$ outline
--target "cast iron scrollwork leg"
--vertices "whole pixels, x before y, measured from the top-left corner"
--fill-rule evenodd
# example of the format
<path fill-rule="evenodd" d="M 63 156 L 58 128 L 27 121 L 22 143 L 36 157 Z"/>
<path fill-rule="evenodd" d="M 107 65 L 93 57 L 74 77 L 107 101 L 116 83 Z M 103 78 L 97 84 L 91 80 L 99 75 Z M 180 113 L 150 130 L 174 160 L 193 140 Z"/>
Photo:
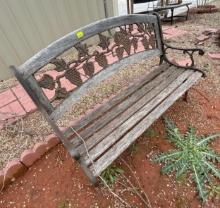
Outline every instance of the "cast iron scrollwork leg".
<path fill-rule="evenodd" d="M 203 77 L 207 77 L 206 76 L 205 72 L 199 69 L 195 68 L 194 69 L 195 64 L 194 57 L 193 58 L 194 53 L 198 52 L 199 55 L 204 55 L 204 51 L 202 49 L 196 48 L 192 48 L 188 49 L 188 48 L 186 49 L 174 47 L 169 45 L 165 43 L 164 44 L 164 53 L 163 60 L 171 65 L 173 65 L 181 68 L 188 69 L 192 69 L 192 70 L 201 72 L 203 75 Z M 188 54 L 189 58 L 190 56 L 191 64 L 186 66 L 181 66 L 177 64 L 173 63 L 167 58 L 166 54 L 168 49 L 176 50 L 178 51 L 182 51 L 183 54 Z"/>

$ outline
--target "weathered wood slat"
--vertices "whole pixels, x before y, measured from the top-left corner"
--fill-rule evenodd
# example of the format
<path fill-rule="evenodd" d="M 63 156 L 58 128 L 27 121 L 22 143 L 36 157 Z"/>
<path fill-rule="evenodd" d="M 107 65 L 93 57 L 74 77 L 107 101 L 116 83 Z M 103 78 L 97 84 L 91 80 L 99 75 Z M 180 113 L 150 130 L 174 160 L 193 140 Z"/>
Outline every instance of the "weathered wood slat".
<path fill-rule="evenodd" d="M 99 120 L 96 124 L 98 132 L 94 133 L 90 133 L 92 129 L 88 131 L 86 136 L 90 136 L 90 137 L 87 142 L 86 140 L 87 148 L 89 149 L 96 145 L 99 142 L 104 138 L 106 137 L 118 127 L 122 124 L 134 114 L 148 102 L 156 96 L 183 72 L 184 71 L 178 70 L 174 67 L 171 70 L 170 68 L 168 76 L 164 76 L 159 79 L 152 81 L 151 86 L 152 87 L 148 92 L 147 90 L 148 86 L 144 87 L 123 102 L 119 105 L 112 109 L 112 112 L 108 112 L 108 113 L 104 118 Z M 81 154 L 85 153 L 85 150 L 84 145 L 80 145 L 77 149 L 80 153 Z M 110 119 L 112 115 L 114 116 L 112 121 L 109 122 L 109 117 Z M 87 139 L 87 137 L 83 137 L 83 135 L 81 134 L 84 139 Z M 119 114 L 121 110 L 122 108 L 122 112 L 123 113 Z M 102 125 L 100 129 L 99 125 Z M 139 94 L 139 96 L 136 95 Z"/>
<path fill-rule="evenodd" d="M 72 128 L 73 128 L 78 131 L 83 128 L 87 126 L 92 122 L 119 103 L 128 96 L 135 92 L 137 90 L 142 86 L 147 83 L 151 80 L 158 76 L 170 67 L 168 66 L 170 65 L 164 64 L 156 68 L 151 72 L 143 77 L 143 79 L 137 81 L 127 88 L 121 92 L 113 98 L 108 101 L 103 105 L 102 105 L 97 109 L 94 111 L 93 111 L 86 116 L 84 117 L 75 124 L 69 128 L 64 132 L 65 137 L 70 137 L 73 133 L 71 129 Z"/>
<path fill-rule="evenodd" d="M 142 97 L 147 93 L 154 89 L 157 85 L 160 85 L 161 80 L 166 80 L 170 75 L 176 71 L 177 71 L 174 66 L 173 69 L 167 70 L 163 73 L 159 74 L 154 80 L 149 83 L 148 83 L 143 86 L 140 85 L 140 88 L 132 94 L 131 94 L 126 98 L 122 98 L 126 100 L 124 100 L 116 106 L 111 108 L 109 111 L 102 114 L 102 117 L 97 120 L 91 121 L 92 123 L 90 126 L 83 130 L 80 134 L 85 140 L 97 131 L 103 127 L 113 119 L 121 113 L 123 112 L 130 106 Z M 79 142 L 78 137 L 76 137 L 72 139 L 74 146 L 76 146 L 82 142 Z"/>
<path fill-rule="evenodd" d="M 81 28 L 77 30 L 72 32 L 50 44 L 49 46 L 40 51 L 35 55 L 19 67 L 19 69 L 25 78 L 26 78 L 37 71 L 39 69 L 47 64 L 54 58 L 58 56 L 78 43 L 87 39 L 92 36 L 93 36 L 99 33 L 110 29 L 116 27 L 129 24 L 146 22 L 157 24 L 157 19 L 155 15 L 126 15 L 124 16 L 114 17 L 106 19 L 101 20 Z M 80 38 L 76 37 L 77 32 L 83 32 L 84 36 Z"/>
<path fill-rule="evenodd" d="M 149 113 L 158 105 L 170 94 L 186 79 L 194 72 L 187 70 L 177 78 L 171 82 L 168 86 L 157 95 L 153 96 L 153 99 L 152 99 L 132 116 L 127 120 L 125 121 L 117 128 L 110 134 L 106 137 L 90 151 L 91 157 L 91 159 L 95 160 L 98 157 L 112 145 L 121 137 L 142 119 Z M 90 160 L 86 155 L 86 164 L 90 164 Z"/>
<path fill-rule="evenodd" d="M 97 176 L 116 159 L 120 154 L 132 144 L 144 131 L 170 107 L 176 100 L 184 94 L 184 92 L 188 90 L 202 75 L 200 72 L 195 72 L 184 82 L 170 95 L 147 116 L 125 135 L 123 137 L 120 141 L 110 148 L 108 152 L 101 157 L 94 165 L 95 166 L 90 168 L 94 171 L 95 176 Z"/>
<path fill-rule="evenodd" d="M 101 71 L 92 78 L 86 81 L 83 85 L 72 92 L 69 97 L 64 100 L 62 104 L 59 105 L 56 109 L 51 115 L 51 119 L 55 121 L 56 121 L 69 109 L 76 103 L 80 100 L 80 98 L 88 92 L 88 90 L 95 86 L 102 81 L 106 79 L 112 75 L 116 73 L 116 71 L 119 71 L 122 67 L 130 64 L 135 63 L 148 57 L 157 56 L 161 54 L 160 50 L 156 49 L 155 50 L 151 50 L 145 51 L 131 55 L 131 56 L 126 57 L 118 62 L 116 62 L 112 64 L 107 68 L 106 69 Z"/>

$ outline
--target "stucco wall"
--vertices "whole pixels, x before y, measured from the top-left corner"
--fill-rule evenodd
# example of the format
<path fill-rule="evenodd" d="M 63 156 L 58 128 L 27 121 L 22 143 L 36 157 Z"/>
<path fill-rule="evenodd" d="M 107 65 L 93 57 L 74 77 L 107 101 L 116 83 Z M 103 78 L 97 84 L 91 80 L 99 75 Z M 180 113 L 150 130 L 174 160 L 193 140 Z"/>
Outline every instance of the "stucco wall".
<path fill-rule="evenodd" d="M 38 51 L 46 46 L 53 41 L 78 28 L 96 20 L 104 18 L 104 9 L 103 0 L 0 0 L 0 80 L 7 79 L 12 75 L 8 68 L 9 65 L 14 65 L 18 66 Z M 113 5 L 112 0 L 107 0 L 108 10 L 109 17 L 113 15 Z"/>

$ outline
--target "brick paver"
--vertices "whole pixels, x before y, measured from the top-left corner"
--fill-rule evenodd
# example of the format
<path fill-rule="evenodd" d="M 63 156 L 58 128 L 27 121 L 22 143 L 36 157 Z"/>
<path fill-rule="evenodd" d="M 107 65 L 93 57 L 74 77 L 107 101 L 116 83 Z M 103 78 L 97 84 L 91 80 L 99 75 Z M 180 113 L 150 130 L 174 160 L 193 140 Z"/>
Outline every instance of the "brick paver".
<path fill-rule="evenodd" d="M 28 97 L 29 97 L 25 90 L 24 89 L 21 85 L 17 85 L 17 86 L 11 88 L 12 91 L 17 98 Z"/>
<path fill-rule="evenodd" d="M 13 122 L 17 120 L 20 116 L 24 116 L 26 113 L 23 108 L 17 100 L 1 108 L 0 109 L 0 129 L 3 128 L 5 123 L 8 124 Z"/>
<path fill-rule="evenodd" d="M 211 59 L 216 60 L 220 60 L 220 51 L 219 53 L 215 52 L 217 53 L 208 53 L 208 55 Z"/>
<path fill-rule="evenodd" d="M 10 103 L 15 100 L 16 100 L 16 97 L 15 97 L 10 89 L 9 89 L 5 91 L 0 94 L 0 108 Z"/>
<path fill-rule="evenodd" d="M 29 113 L 35 111 L 37 107 L 36 106 L 33 102 L 29 96 L 24 96 L 26 97 L 22 97 L 19 99 L 20 103 L 23 107 L 27 113 Z"/>
<path fill-rule="evenodd" d="M 167 28 L 166 26 L 164 29 L 163 27 L 163 34 L 164 38 L 168 39 L 184 35 L 188 33 L 187 31 L 180 29 L 172 27 Z"/>

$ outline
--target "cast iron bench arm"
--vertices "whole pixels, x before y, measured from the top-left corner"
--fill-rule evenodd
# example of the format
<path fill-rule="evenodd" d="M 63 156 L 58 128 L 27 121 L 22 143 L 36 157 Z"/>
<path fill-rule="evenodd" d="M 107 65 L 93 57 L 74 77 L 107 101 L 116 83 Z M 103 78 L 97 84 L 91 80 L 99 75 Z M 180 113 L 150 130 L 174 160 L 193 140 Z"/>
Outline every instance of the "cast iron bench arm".
<path fill-rule="evenodd" d="M 188 69 L 192 69 L 192 70 L 201 72 L 203 75 L 203 77 L 206 77 L 206 73 L 202 70 L 198 69 L 194 67 L 195 65 L 194 57 L 193 56 L 195 52 L 199 52 L 197 53 L 202 56 L 203 54 L 204 56 L 204 50 L 203 50 L 199 48 L 180 48 L 172 46 L 166 43 L 164 43 L 164 58 L 163 56 L 164 61 L 172 65 L 173 65 L 183 68 Z M 187 66 L 181 66 L 174 63 L 169 60 L 166 55 L 168 49 L 171 49 L 181 51 L 184 53 L 182 54 L 186 54 L 190 57 L 191 61 L 191 64 Z"/>

